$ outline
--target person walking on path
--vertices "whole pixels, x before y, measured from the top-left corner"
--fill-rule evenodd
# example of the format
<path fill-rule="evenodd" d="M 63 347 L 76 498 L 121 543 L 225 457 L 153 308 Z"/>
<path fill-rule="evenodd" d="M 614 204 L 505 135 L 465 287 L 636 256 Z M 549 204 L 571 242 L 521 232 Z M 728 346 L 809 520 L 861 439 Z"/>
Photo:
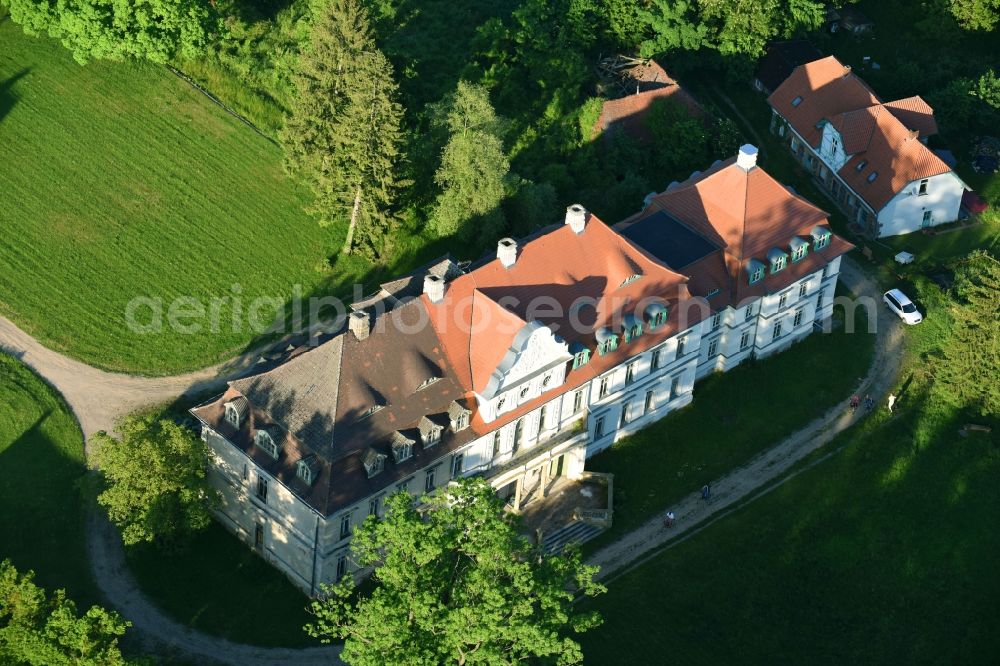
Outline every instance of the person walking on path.
<path fill-rule="evenodd" d="M 860 399 L 858 395 L 853 394 L 850 400 L 850 407 L 851 413 L 855 412 L 860 404 Z"/>
<path fill-rule="evenodd" d="M 896 402 L 897 398 L 893 393 L 888 396 L 888 403 L 887 401 L 888 411 L 893 414 L 893 409 Z"/>
<path fill-rule="evenodd" d="M 666 517 L 664 521 L 664 525 L 668 528 L 673 528 L 675 521 L 675 515 L 673 511 L 667 511 Z"/>
<path fill-rule="evenodd" d="M 709 484 L 705 484 L 701 490 L 701 495 L 702 499 L 706 501 L 709 500 L 711 493 L 711 489 Z"/>
<path fill-rule="evenodd" d="M 870 412 L 874 409 L 875 402 L 874 398 L 872 398 L 870 394 L 866 394 L 864 401 L 865 407 L 866 407 L 866 411 Z"/>

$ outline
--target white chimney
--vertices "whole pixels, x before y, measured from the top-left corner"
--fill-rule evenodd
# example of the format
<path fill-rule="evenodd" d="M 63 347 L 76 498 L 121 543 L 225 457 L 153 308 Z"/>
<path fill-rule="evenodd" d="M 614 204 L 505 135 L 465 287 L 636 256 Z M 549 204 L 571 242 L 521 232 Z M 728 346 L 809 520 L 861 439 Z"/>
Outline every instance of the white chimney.
<path fill-rule="evenodd" d="M 749 171 L 756 166 L 758 151 L 756 147 L 750 144 L 744 144 L 739 149 L 736 164 L 745 171 Z"/>
<path fill-rule="evenodd" d="M 442 277 L 432 274 L 428 274 L 424 276 L 423 293 L 427 295 L 429 299 L 432 303 L 437 303 L 444 299 L 445 287 L 445 282 Z"/>
<path fill-rule="evenodd" d="M 581 204 L 573 204 L 567 208 L 565 221 L 576 234 L 580 234 L 584 231 L 588 214 L 587 210 Z"/>
<path fill-rule="evenodd" d="M 503 238 L 498 243 L 497 252 L 497 256 L 505 268 L 510 268 L 515 264 L 517 255 L 517 244 L 515 240 L 510 238 Z"/>
<path fill-rule="evenodd" d="M 370 331 L 370 318 L 367 312 L 355 310 L 349 314 L 349 329 L 359 341 L 364 340 L 369 337 Z"/>

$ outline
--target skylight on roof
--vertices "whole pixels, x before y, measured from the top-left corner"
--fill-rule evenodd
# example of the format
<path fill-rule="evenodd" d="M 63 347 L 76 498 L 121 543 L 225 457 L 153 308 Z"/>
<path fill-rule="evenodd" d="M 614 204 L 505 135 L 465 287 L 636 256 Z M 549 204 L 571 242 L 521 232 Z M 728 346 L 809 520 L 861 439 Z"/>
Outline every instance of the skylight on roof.
<path fill-rule="evenodd" d="M 796 96 L 791 102 L 791 106 L 795 107 L 799 106 L 803 100 L 804 99 L 800 96 Z"/>
<path fill-rule="evenodd" d="M 855 167 L 856 171 L 860 173 L 864 168 L 867 164 L 867 160 L 861 160 Z"/>
<path fill-rule="evenodd" d="M 870 173 L 867 179 L 868 183 L 873 183 L 876 179 L 878 175 L 877 171 Z"/>

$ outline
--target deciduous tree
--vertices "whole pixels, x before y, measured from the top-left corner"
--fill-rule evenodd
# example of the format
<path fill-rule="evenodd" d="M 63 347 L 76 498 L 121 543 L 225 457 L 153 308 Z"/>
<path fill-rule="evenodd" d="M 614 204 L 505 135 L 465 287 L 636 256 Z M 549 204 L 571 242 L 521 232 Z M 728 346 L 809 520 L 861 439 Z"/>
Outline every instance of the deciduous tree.
<path fill-rule="evenodd" d="M 935 377 L 941 386 L 937 387 L 945 398 L 964 407 L 969 407 L 984 415 L 1000 413 L 1000 383 L 996 382 L 1000 374 L 1000 261 L 985 251 L 976 251 L 958 266 L 955 277 L 954 290 L 957 301 L 951 308 L 952 324 L 949 335 L 942 344 L 942 358 L 935 370 Z"/>
<path fill-rule="evenodd" d="M 98 497 L 98 501 L 107 511 L 110 518 L 122 531 L 123 541 L 130 545 L 142 542 L 170 541 L 204 528 L 211 521 L 210 510 L 217 497 L 206 477 L 209 452 L 208 447 L 188 429 L 169 420 L 146 417 L 128 417 L 119 424 L 120 440 L 102 432 L 95 436 L 96 460 L 105 480 L 105 488 Z"/>
<path fill-rule="evenodd" d="M 118 640 L 130 625 L 116 613 L 94 606 L 81 616 L 77 613 L 75 603 L 60 589 L 49 598 L 43 589 L 34 584 L 32 571 L 21 575 L 8 560 L 0 563 L 0 663 L 39 666 L 124 666 L 126 662 L 118 648 Z"/>
<path fill-rule="evenodd" d="M 460 81 L 454 93 L 435 108 L 436 122 L 447 127 L 449 138 L 443 152 L 440 166 L 435 175 L 435 181 L 442 189 L 432 213 L 432 220 L 439 235 L 446 236 L 457 233 L 465 240 L 484 241 L 494 239 L 504 226 L 504 217 L 500 204 L 510 188 L 509 163 L 504 151 L 502 137 L 506 123 L 497 116 L 490 102 L 488 90 L 482 86 Z"/>
<path fill-rule="evenodd" d="M 394 219 L 393 208 L 399 188 L 406 184 L 397 177 L 404 137 L 402 129 L 403 113 L 391 64 L 375 45 L 366 12 L 357 0 L 332 0 L 315 20 L 307 50 L 301 55 L 295 82 L 297 91 L 281 137 L 285 147 L 287 167 L 303 174 L 315 194 L 314 210 L 325 225 L 346 217 L 350 220 L 343 250 L 347 254 L 357 247 L 370 259 L 381 256 Z"/>
<path fill-rule="evenodd" d="M 369 596 L 353 600 L 351 578 L 324 589 L 326 597 L 312 604 L 316 622 L 307 626 L 308 633 L 325 641 L 345 639 L 342 658 L 354 666 L 384 666 L 388 664 L 463 664 L 508 665 L 542 657 L 552 663 L 569 664 L 582 661 L 581 648 L 569 634 L 583 632 L 599 624 L 598 614 L 575 612 L 572 599 L 578 594 L 596 595 L 605 589 L 591 580 L 597 568 L 583 565 L 578 550 L 557 556 L 544 555 L 521 535 L 492 488 L 482 479 L 462 481 L 424 499 L 423 507 L 416 507 L 410 497 L 401 493 L 389 498 L 384 519 L 368 518 L 356 532 L 352 544 L 355 560 L 362 566 L 376 566 L 377 587 Z"/>
<path fill-rule="evenodd" d="M 1000 0 L 949 0 L 951 12 L 962 27 L 969 30 L 992 31 L 1000 19 Z"/>
<path fill-rule="evenodd" d="M 218 19 L 212 5 L 201 0 L 2 0 L 9 8 L 12 20 L 20 25 L 28 35 L 46 34 L 59 40 L 72 52 L 74 59 L 83 64 L 92 59 L 122 60 L 132 58 L 162 63 L 178 54 L 188 57 L 195 57 L 204 50 L 211 35 L 219 27 Z"/>

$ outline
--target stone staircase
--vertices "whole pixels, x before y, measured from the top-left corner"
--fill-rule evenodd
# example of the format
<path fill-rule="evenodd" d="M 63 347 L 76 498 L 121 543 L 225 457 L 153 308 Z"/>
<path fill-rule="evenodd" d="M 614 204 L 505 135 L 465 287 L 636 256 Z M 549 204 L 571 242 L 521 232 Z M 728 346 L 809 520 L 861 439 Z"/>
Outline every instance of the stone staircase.
<path fill-rule="evenodd" d="M 576 520 L 561 528 L 543 536 L 542 545 L 543 551 L 550 554 L 559 554 L 570 543 L 581 544 L 595 537 L 604 531 L 604 527 L 597 526 L 581 520 Z"/>

